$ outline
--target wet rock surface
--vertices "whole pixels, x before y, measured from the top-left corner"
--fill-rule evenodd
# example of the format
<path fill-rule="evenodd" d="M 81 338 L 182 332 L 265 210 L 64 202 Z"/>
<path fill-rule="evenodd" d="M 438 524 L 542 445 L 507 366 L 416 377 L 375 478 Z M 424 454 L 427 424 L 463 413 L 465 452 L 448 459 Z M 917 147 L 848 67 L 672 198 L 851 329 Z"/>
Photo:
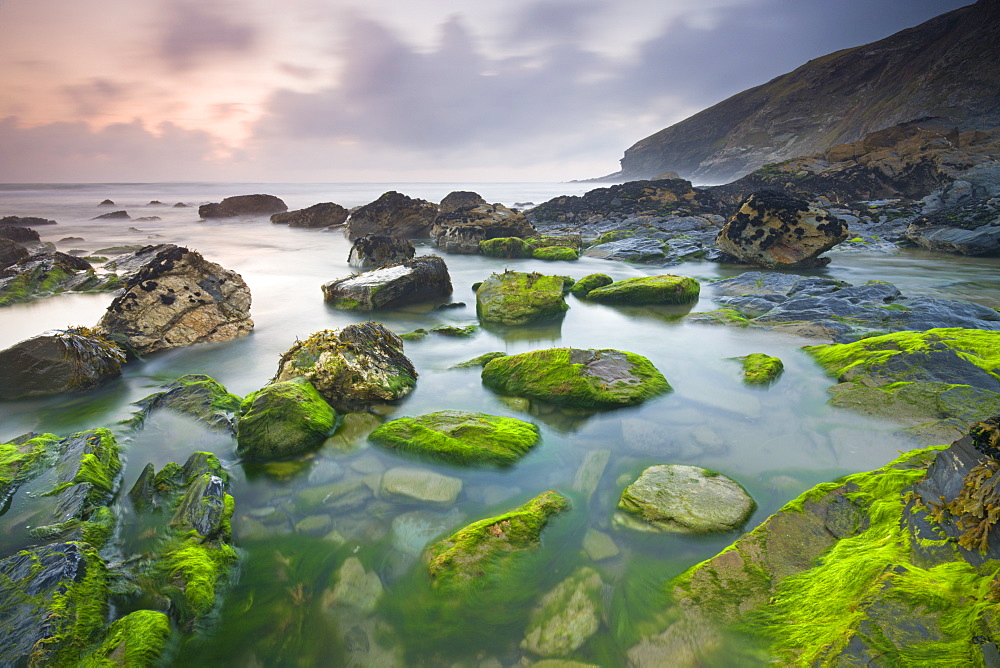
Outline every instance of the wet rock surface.
<path fill-rule="evenodd" d="M 121 366 L 125 359 L 125 352 L 114 343 L 85 328 L 72 328 L 47 332 L 0 351 L 0 399 L 13 399 L 92 389 L 121 374 Z"/>
<path fill-rule="evenodd" d="M 295 454 L 319 444 L 332 432 L 336 419 L 336 413 L 309 382 L 301 377 L 292 380 L 269 384 L 260 390 L 247 395 L 240 408 L 236 431 L 237 441 L 237 452 L 246 459 L 261 460 L 280 458 Z"/>
<path fill-rule="evenodd" d="M 71 291 L 84 292 L 113 290 L 121 286 L 116 276 L 99 276 L 90 263 L 83 259 L 59 252 L 40 252 L 23 259 L 0 271 L 0 306 L 26 302 L 50 294 Z"/>
<path fill-rule="evenodd" d="M 128 422 L 133 428 L 139 428 L 154 410 L 166 409 L 189 416 L 214 429 L 234 431 L 235 415 L 240 412 L 241 398 L 228 392 L 224 386 L 214 379 L 204 374 L 187 374 L 167 384 L 162 389 L 141 399 L 133 404 L 139 408 Z"/>
<path fill-rule="evenodd" d="M 226 218 L 244 216 L 266 216 L 287 211 L 287 205 L 278 197 L 265 194 L 254 194 L 228 197 L 217 203 L 212 203 L 199 206 L 198 211 L 199 216 L 206 219 L 217 218 Z"/>
<path fill-rule="evenodd" d="M 478 254 L 480 242 L 488 239 L 514 237 L 528 237 L 536 235 L 536 231 L 524 214 L 499 204 L 485 204 L 463 207 L 447 212 L 440 213 L 436 219 L 430 233 L 437 247 L 447 252 Z"/>
<path fill-rule="evenodd" d="M 14 226 L 29 227 L 48 225 L 56 225 L 56 221 L 39 217 L 27 216 L 5 216 L 0 219 L 0 227 Z M 37 231 L 33 239 L 37 240 Z"/>
<path fill-rule="evenodd" d="M 381 235 L 368 235 L 356 239 L 348 255 L 348 265 L 363 269 L 377 268 L 406 262 L 415 256 L 415 249 L 410 241 L 404 238 Z"/>
<path fill-rule="evenodd" d="M 369 311 L 438 298 L 446 297 L 453 292 L 449 271 L 443 259 L 436 256 L 420 256 L 401 263 L 375 269 L 353 276 L 332 281 L 322 286 L 325 301 L 335 307 L 347 310 L 358 310 Z"/>
<path fill-rule="evenodd" d="M 277 224 L 286 224 L 292 228 L 323 228 L 343 225 L 346 221 L 350 211 L 337 203 L 326 202 L 316 204 L 303 209 L 272 214 L 270 218 L 271 222 Z"/>
<path fill-rule="evenodd" d="M 374 234 L 407 238 L 420 238 L 427 237 L 438 213 L 437 205 L 420 199 L 414 199 L 395 191 L 390 191 L 385 193 L 378 199 L 353 211 L 348 221 L 347 236 L 352 241 L 360 237 Z"/>
<path fill-rule="evenodd" d="M 482 322 L 506 325 L 519 325 L 556 319 L 562 317 L 568 308 L 564 298 L 566 287 L 563 277 L 538 274 L 517 272 L 508 270 L 501 274 L 493 274 L 476 289 L 477 314 Z"/>

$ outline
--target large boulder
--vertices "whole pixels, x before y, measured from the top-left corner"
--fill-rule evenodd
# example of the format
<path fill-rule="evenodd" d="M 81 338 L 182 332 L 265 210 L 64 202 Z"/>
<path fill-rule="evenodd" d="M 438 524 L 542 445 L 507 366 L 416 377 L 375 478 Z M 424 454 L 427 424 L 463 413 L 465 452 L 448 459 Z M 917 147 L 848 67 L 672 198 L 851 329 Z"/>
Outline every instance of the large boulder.
<path fill-rule="evenodd" d="M 120 339 L 140 354 L 197 344 L 226 341 L 248 334 L 254 326 L 249 314 L 251 298 L 249 289 L 240 275 L 204 259 L 198 252 L 182 247 L 168 247 L 158 252 L 126 283 L 124 292 L 113 301 L 97 326 L 99 332 L 116 340 Z"/>
<path fill-rule="evenodd" d="M 417 374 L 411 362 L 403 353 L 403 341 L 379 322 L 365 322 L 354 325 L 349 325 L 340 330 L 323 330 L 315 333 L 304 341 L 298 341 L 280 358 L 278 370 L 272 381 L 278 382 L 300 377 L 308 380 L 333 407 L 346 412 L 376 403 L 397 400 L 409 394 L 415 386 Z"/>
<path fill-rule="evenodd" d="M 103 265 L 104 269 L 115 272 L 123 281 L 127 281 L 160 253 L 166 250 L 180 248 L 173 244 L 158 244 L 154 245 L 147 245 L 132 251 L 119 254 L 112 257 Z"/>
<path fill-rule="evenodd" d="M 488 203 L 477 193 L 470 191 L 453 191 L 444 197 L 439 204 L 439 210 L 441 214 L 450 213 L 463 208 L 471 208 Z"/>
<path fill-rule="evenodd" d="M 534 654 L 547 657 L 569 656 L 599 630 L 602 614 L 602 597 L 603 583 L 599 573 L 590 567 L 581 567 L 543 596 L 532 612 L 520 647 Z"/>
<path fill-rule="evenodd" d="M 16 216 L 6 216 L 0 219 L 0 226 L 17 226 L 32 227 L 42 225 L 56 225 L 56 221 L 39 217 L 28 216 L 24 217 Z"/>
<path fill-rule="evenodd" d="M 383 424 L 372 432 L 369 437 L 371 441 L 403 451 L 415 453 L 462 464 L 481 463 L 509 465 L 521 458 L 539 441 L 539 430 L 537 426 L 517 419 L 467 411 L 447 410 L 414 417 L 399 418 Z"/>
<path fill-rule="evenodd" d="M 511 271 L 506 271 L 500 274 L 493 274 L 479 286 L 476 292 L 477 313 L 482 322 L 506 325 L 521 325 L 561 318 L 568 308 L 564 298 L 566 283 L 563 277 Z"/>
<path fill-rule="evenodd" d="M 5 238 L 0 237 L 0 270 L 6 269 L 20 261 L 26 259 L 30 255 L 27 249 L 18 242 Z"/>
<path fill-rule="evenodd" d="M 671 391 L 669 383 L 647 358 L 633 353 L 610 349 L 586 350 L 571 348 L 557 348 L 530 352 L 493 359 L 484 366 L 481 379 L 486 386 L 503 393 L 585 408 L 611 408 L 635 405 L 655 396 Z"/>
<path fill-rule="evenodd" d="M 0 225 L 0 238 L 18 242 L 40 242 L 40 236 L 37 231 L 27 227 L 23 227 L 12 225 Z"/>
<path fill-rule="evenodd" d="M 349 210 L 339 204 L 327 202 L 319 203 L 303 209 L 274 214 L 270 216 L 270 222 L 277 224 L 286 224 L 290 227 L 313 228 L 322 228 L 343 225 L 349 216 Z"/>
<path fill-rule="evenodd" d="M 332 431 L 336 421 L 336 412 L 304 377 L 289 380 L 270 384 L 246 397 L 242 403 L 236 429 L 237 443 L 237 452 L 247 460 L 267 460 L 292 455 L 321 443 Z"/>
<path fill-rule="evenodd" d="M 116 289 L 121 286 L 116 276 L 98 276 L 90 263 L 83 259 L 59 252 L 52 253 L 42 252 L 21 260 L 14 264 L 0 271 L 0 306 L 30 301 L 45 295 L 70 291 L 103 291 Z"/>
<path fill-rule="evenodd" d="M 697 302 L 700 292 L 700 285 L 694 278 L 666 274 L 656 276 L 632 278 L 614 282 L 586 291 L 585 299 L 602 303 L 639 305 L 658 304 L 678 305 Z"/>
<path fill-rule="evenodd" d="M 376 234 L 409 238 L 422 238 L 427 236 L 438 212 L 437 206 L 424 200 L 411 198 L 395 191 L 390 191 L 385 193 L 376 200 L 353 211 L 348 221 L 347 236 L 352 241 L 362 236 Z"/>
<path fill-rule="evenodd" d="M 750 264 L 771 268 L 790 267 L 815 267 L 828 265 L 830 258 L 818 258 L 820 254 L 848 238 L 847 226 L 840 220 L 823 210 L 809 206 L 807 202 L 778 192 L 765 190 L 753 193 L 741 203 L 738 210 L 720 231 L 715 242 L 722 251 Z"/>
<path fill-rule="evenodd" d="M 266 194 L 253 194 L 228 197 L 224 199 L 219 203 L 211 203 L 199 206 L 198 213 L 203 218 L 222 218 L 242 216 L 266 216 L 287 211 L 287 205 L 278 197 Z"/>
<path fill-rule="evenodd" d="M 740 484 L 719 473 L 698 467 L 679 465 L 657 465 L 645 469 L 636 481 L 627 486 L 621 495 L 614 520 L 617 525 L 641 531 L 697 534 L 733 530 L 745 523 L 757 505 Z"/>
<path fill-rule="evenodd" d="M 931 250 L 969 255 L 991 255 L 1000 253 L 1000 197 L 987 198 L 983 197 L 941 210 L 935 210 L 914 220 L 906 229 L 906 239 L 920 246 Z M 952 186 L 962 183 L 967 183 L 963 181 L 956 181 Z"/>
<path fill-rule="evenodd" d="M 369 235 L 358 238 L 354 242 L 348 256 L 348 264 L 353 267 L 364 269 L 376 268 L 401 263 L 413 258 L 415 254 L 414 245 L 408 240 L 403 238 L 381 235 Z"/>
<path fill-rule="evenodd" d="M 21 342 L 0 352 L 0 399 L 13 399 L 92 389 L 121 374 L 121 365 L 125 360 L 125 352 L 114 343 L 86 328 L 70 328 L 65 330 L 54 330 Z"/>
<path fill-rule="evenodd" d="M 447 296 L 453 291 L 449 273 L 444 260 L 436 256 L 421 256 L 395 265 L 384 267 L 327 283 L 322 286 L 325 301 L 335 307 L 347 310 L 360 310 L 369 311 Z"/>
<path fill-rule="evenodd" d="M 431 231 L 431 235 L 438 247 L 448 252 L 474 254 L 479 252 L 479 243 L 484 240 L 507 237 L 529 237 L 538 234 L 524 214 L 498 204 L 481 204 L 477 206 L 459 208 L 453 211 L 439 214 Z"/>
<path fill-rule="evenodd" d="M 242 401 L 239 396 L 229 393 L 223 385 L 209 376 L 202 374 L 185 374 L 164 386 L 160 391 L 153 393 L 134 403 L 139 408 L 127 423 L 136 428 L 140 427 L 153 410 L 165 409 L 191 417 L 213 429 L 234 432 L 234 416 L 239 413 Z"/>

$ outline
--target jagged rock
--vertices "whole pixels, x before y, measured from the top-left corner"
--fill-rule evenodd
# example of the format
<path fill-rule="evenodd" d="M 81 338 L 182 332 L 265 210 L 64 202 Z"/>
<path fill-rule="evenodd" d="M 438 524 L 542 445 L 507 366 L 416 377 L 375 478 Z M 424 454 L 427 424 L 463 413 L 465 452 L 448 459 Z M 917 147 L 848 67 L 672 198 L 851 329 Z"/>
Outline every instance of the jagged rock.
<path fill-rule="evenodd" d="M 362 236 L 374 234 L 412 238 L 427 237 L 437 215 L 437 206 L 427 201 L 408 197 L 395 191 L 390 191 L 385 193 L 376 200 L 353 211 L 348 221 L 347 236 L 352 241 Z"/>
<path fill-rule="evenodd" d="M 697 301 L 700 293 L 700 285 L 694 278 L 665 274 L 656 276 L 632 278 L 610 283 L 587 291 L 585 299 L 602 303 L 619 304 L 688 304 Z"/>
<path fill-rule="evenodd" d="M 1000 252 L 1000 197 L 978 199 L 963 205 L 935 211 L 927 215 L 922 216 L 910 223 L 906 230 L 906 238 L 913 243 L 931 250 L 970 255 L 990 255 Z"/>
<path fill-rule="evenodd" d="M 128 281 L 145 265 L 156 258 L 158 254 L 164 251 L 180 248 L 173 244 L 157 244 L 144 246 L 132 251 L 116 255 L 108 260 L 104 265 L 105 270 L 113 271 L 124 281 Z"/>
<path fill-rule="evenodd" d="M 13 226 L 25 226 L 30 227 L 44 225 L 54 225 L 58 223 L 53 220 L 35 217 L 6 216 L 0 219 L 0 227 Z M 35 239 L 38 240 L 36 235 Z"/>
<path fill-rule="evenodd" d="M 94 217 L 92 220 L 130 220 L 131 218 L 127 212 L 123 210 L 111 212 Z"/>
<path fill-rule="evenodd" d="M 482 322 L 506 325 L 519 325 L 561 318 L 568 308 L 564 298 L 566 285 L 563 277 L 511 271 L 506 271 L 501 274 L 494 273 L 476 289 L 477 313 Z"/>
<path fill-rule="evenodd" d="M 443 259 L 436 256 L 421 256 L 395 265 L 384 267 L 346 278 L 334 280 L 322 286 L 325 301 L 335 307 L 347 310 L 376 310 L 450 295 L 453 290 L 447 267 Z"/>
<path fill-rule="evenodd" d="M 10 225 L 4 225 L 0 227 L 0 238 L 16 242 L 40 242 L 40 236 L 37 231 L 27 227 L 21 227 Z"/>
<path fill-rule="evenodd" d="M 476 206 L 459 208 L 453 211 L 440 213 L 436 219 L 430 233 L 438 248 L 448 252 L 473 254 L 479 252 L 481 241 L 497 238 L 516 237 L 529 237 L 537 234 L 535 229 L 523 214 L 499 204 L 481 204 Z"/>
<path fill-rule="evenodd" d="M 453 212 L 459 209 L 465 208 L 476 207 L 487 203 L 479 194 L 469 191 L 453 191 L 444 197 L 439 204 L 439 212 L 443 214 Z"/>
<path fill-rule="evenodd" d="M 591 568 L 583 566 L 543 596 L 532 612 L 520 647 L 534 654 L 547 657 L 567 656 L 581 647 L 600 628 L 603 583 L 599 574 Z"/>
<path fill-rule="evenodd" d="M 162 390 L 147 396 L 135 403 L 138 409 L 134 416 L 127 422 L 134 427 L 140 427 L 151 412 L 158 409 L 167 409 L 192 417 L 212 428 L 228 431 L 234 431 L 234 416 L 240 412 L 241 398 L 228 392 L 225 387 L 214 379 L 204 374 L 187 374 L 165 385 Z"/>
<path fill-rule="evenodd" d="M 349 325 L 340 330 L 323 330 L 315 333 L 304 341 L 296 342 L 281 358 L 273 383 L 300 377 L 308 379 L 330 404 L 340 411 L 348 411 L 374 403 L 397 400 L 410 393 L 415 386 L 417 374 L 411 362 L 403 353 L 403 341 L 380 323 L 366 322 L 355 325 Z"/>
<path fill-rule="evenodd" d="M 116 276 L 102 277 L 97 275 L 90 263 L 83 259 L 59 252 L 52 253 L 42 252 L 22 260 L 0 271 L 0 306 L 10 304 L 26 302 L 48 294 L 69 291 L 103 291 L 116 289 L 120 284 Z"/>
<path fill-rule="evenodd" d="M 278 197 L 265 194 L 254 194 L 229 197 L 223 199 L 221 203 L 212 203 L 199 206 L 198 213 L 203 218 L 222 218 L 244 216 L 266 216 L 287 211 L 287 205 Z"/>
<path fill-rule="evenodd" d="M 719 233 L 717 243 L 721 250 L 751 264 L 768 267 L 814 267 L 829 264 L 829 258 L 818 258 L 819 255 L 847 238 L 847 230 L 843 222 L 824 211 L 809 206 L 807 202 L 786 196 L 773 191 L 759 191 L 747 197 Z"/>
<path fill-rule="evenodd" d="M 0 237 L 0 270 L 5 269 L 30 256 L 27 249 L 23 246 L 15 241 L 6 238 Z"/>
<path fill-rule="evenodd" d="M 121 374 L 121 365 L 125 360 L 125 352 L 112 342 L 86 328 L 71 328 L 64 330 L 54 330 L 21 342 L 0 352 L 0 399 L 13 399 L 92 389 Z"/>
<path fill-rule="evenodd" d="M 683 212 L 687 215 L 705 213 L 714 214 L 721 213 L 718 204 L 713 196 L 705 190 L 694 188 L 690 182 L 682 179 L 664 179 L 666 180 L 634 181 L 592 190 L 581 196 L 560 196 L 539 205 L 529 212 L 528 217 L 535 226 L 571 223 L 579 227 L 608 219 L 620 220 L 630 216 L 671 215 Z"/>
<path fill-rule="evenodd" d="M 29 432 L 0 445 L 0 503 L 7 503 L 21 484 L 37 474 L 39 466 L 55 452 L 55 445 L 62 440 L 54 434 L 41 434 Z"/>
<path fill-rule="evenodd" d="M 359 238 L 354 242 L 348 256 L 348 265 L 363 269 L 376 268 L 401 263 L 414 258 L 415 250 L 412 243 L 404 238 L 380 235 L 368 235 Z"/>
<path fill-rule="evenodd" d="M 610 349 L 588 350 L 562 348 L 536 351 L 497 358 L 487 363 L 482 372 L 483 385 L 503 393 L 585 408 L 610 408 L 635 405 L 655 396 L 671 391 L 669 383 L 647 358 L 633 353 Z"/>
<path fill-rule="evenodd" d="M 700 467 L 677 465 L 659 465 L 646 468 L 638 479 L 623 491 L 617 507 L 622 511 L 616 514 L 614 520 L 617 525 L 641 531 L 681 533 L 706 533 L 733 530 L 745 523 L 757 505 L 741 485 L 726 476 Z"/>
<path fill-rule="evenodd" d="M 327 202 L 319 203 L 303 209 L 274 214 L 270 216 L 271 222 L 277 224 L 286 224 L 290 227 L 311 228 L 322 228 L 343 225 L 349 216 L 349 210 L 339 204 Z"/>
<path fill-rule="evenodd" d="M 302 377 L 270 384 L 258 391 L 247 395 L 241 406 L 236 431 L 238 453 L 247 460 L 265 460 L 279 458 L 297 453 L 320 443 L 332 431 L 336 421 L 336 413 L 311 384 Z"/>
<path fill-rule="evenodd" d="M 157 252 L 126 284 L 124 292 L 114 300 L 97 326 L 98 331 L 108 336 L 121 338 L 139 354 L 203 343 L 227 341 L 248 334 L 254 326 L 249 316 L 251 297 L 249 289 L 240 275 L 204 259 L 198 252 L 182 247 L 169 247 Z"/>

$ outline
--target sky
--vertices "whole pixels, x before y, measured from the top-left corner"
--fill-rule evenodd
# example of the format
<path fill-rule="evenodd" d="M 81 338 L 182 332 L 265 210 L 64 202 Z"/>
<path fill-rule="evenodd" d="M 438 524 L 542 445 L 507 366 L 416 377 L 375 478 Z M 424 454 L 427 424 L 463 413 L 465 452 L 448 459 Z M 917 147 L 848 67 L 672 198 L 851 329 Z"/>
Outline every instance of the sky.
<path fill-rule="evenodd" d="M 624 150 L 640 139 L 747 88 L 758 85 L 826 53 L 874 41 L 966 4 L 969 0 L 631 0 L 281 0 L 0 0 L 0 183 L 216 181 L 232 182 L 561 181 L 595 177 L 615 171 Z"/>

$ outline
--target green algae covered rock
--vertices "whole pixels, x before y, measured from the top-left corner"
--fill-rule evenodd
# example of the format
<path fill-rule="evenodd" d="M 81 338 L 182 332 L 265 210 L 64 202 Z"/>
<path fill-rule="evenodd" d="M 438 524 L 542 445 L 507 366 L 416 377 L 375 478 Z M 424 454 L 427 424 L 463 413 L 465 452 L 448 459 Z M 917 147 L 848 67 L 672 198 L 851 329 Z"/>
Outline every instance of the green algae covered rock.
<path fill-rule="evenodd" d="M 95 668 L 111 666 L 146 668 L 160 665 L 171 633 L 170 623 L 166 614 L 152 610 L 136 610 L 111 624 L 101 645 L 90 655 L 85 658 L 81 665 L 85 668 Z"/>
<path fill-rule="evenodd" d="M 545 246 L 536 248 L 532 252 L 531 257 L 538 259 L 552 261 L 573 261 L 579 259 L 579 252 L 577 249 L 564 246 Z"/>
<path fill-rule="evenodd" d="M 506 356 L 508 353 L 497 351 L 482 354 L 469 360 L 452 365 L 451 369 L 460 368 L 481 368 L 490 361 L 497 358 Z"/>
<path fill-rule="evenodd" d="M 508 465 L 525 455 L 539 440 L 539 430 L 537 426 L 517 419 L 466 411 L 448 410 L 411 418 L 407 417 L 390 421 L 375 429 L 368 438 L 373 442 L 406 451 L 429 455 L 438 458 L 462 464 L 485 463 Z"/>
<path fill-rule="evenodd" d="M 517 237 L 500 237 L 496 238 L 483 240 L 479 242 L 479 250 L 480 254 L 490 257 L 505 258 L 511 259 L 518 258 L 527 258 L 532 256 L 533 248 L 530 242 L 524 239 Z"/>
<path fill-rule="evenodd" d="M 585 408 L 611 408 L 635 405 L 655 396 L 671 391 L 669 383 L 647 358 L 633 353 L 610 349 L 590 350 L 560 348 L 536 351 L 498 358 L 487 363 L 482 372 L 483 383 L 490 388 L 503 393 Z"/>
<path fill-rule="evenodd" d="M 660 275 L 648 277 L 638 277 L 615 282 L 592 290 L 587 293 L 586 298 L 599 303 L 640 305 L 659 304 L 689 304 L 697 301 L 700 293 L 700 284 L 694 278 L 671 275 Z"/>
<path fill-rule="evenodd" d="M 38 465 L 46 453 L 53 452 L 52 446 L 61 440 L 58 436 L 51 434 L 28 433 L 14 439 L 10 443 L 0 444 L 0 499 L 8 499 L 22 482 L 34 476 L 38 471 Z"/>
<path fill-rule="evenodd" d="M 537 655 L 549 657 L 567 655 L 577 650 L 599 629 L 602 609 L 602 581 L 600 575 L 592 568 L 582 567 L 560 583 L 543 597 L 532 612 L 521 647 Z"/>
<path fill-rule="evenodd" d="M 301 377 L 271 384 L 246 396 L 242 404 L 236 430 L 237 440 L 237 452 L 245 458 L 255 460 L 267 460 L 291 455 L 321 443 L 334 428 L 336 417 L 335 411 L 309 382 Z"/>
<path fill-rule="evenodd" d="M 743 366 L 743 379 L 746 384 L 762 385 L 772 383 L 783 372 L 783 363 L 779 358 L 760 353 L 752 353 L 741 358 Z"/>
<path fill-rule="evenodd" d="M 148 395 L 134 404 L 139 408 L 127 424 L 135 428 L 140 428 L 153 410 L 166 409 L 192 417 L 215 429 L 230 431 L 234 429 L 234 415 L 239 412 L 242 400 L 239 396 L 229 393 L 223 385 L 206 374 L 186 374 L 165 385 L 161 391 Z"/>
<path fill-rule="evenodd" d="M 622 492 L 618 505 L 620 512 L 615 515 L 615 524 L 640 531 L 682 533 L 707 533 L 732 530 L 744 524 L 757 506 L 743 487 L 728 477 L 701 467 L 677 465 L 659 465 L 646 468 L 637 480 L 631 484 Z"/>
<path fill-rule="evenodd" d="M 505 325 L 521 325 L 555 319 L 563 316 L 568 307 L 564 299 L 564 281 L 562 277 L 509 271 L 499 274 L 493 274 L 476 289 L 477 313 L 483 322 Z"/>
<path fill-rule="evenodd" d="M 600 273 L 595 273 L 585 276 L 575 283 L 571 289 L 571 293 L 578 298 L 583 299 L 594 289 L 612 284 L 614 282 L 612 278 L 606 274 Z"/>
<path fill-rule="evenodd" d="M 42 396 L 66 392 L 90 390 L 113 378 L 121 376 L 121 366 L 125 361 L 125 352 L 114 343 L 87 328 L 76 327 L 63 330 L 49 331 L 16 344 L 0 352 L 0 399 L 14 399 L 32 396 Z"/>
<path fill-rule="evenodd" d="M 476 582 L 483 577 L 503 570 L 507 562 L 517 553 L 535 547 L 538 543 L 541 532 L 548 522 L 551 516 L 568 508 L 569 502 L 555 491 L 547 491 L 518 508 L 494 517 L 486 518 L 469 525 L 427 549 L 429 560 L 428 567 L 437 589 L 463 589 Z"/>

